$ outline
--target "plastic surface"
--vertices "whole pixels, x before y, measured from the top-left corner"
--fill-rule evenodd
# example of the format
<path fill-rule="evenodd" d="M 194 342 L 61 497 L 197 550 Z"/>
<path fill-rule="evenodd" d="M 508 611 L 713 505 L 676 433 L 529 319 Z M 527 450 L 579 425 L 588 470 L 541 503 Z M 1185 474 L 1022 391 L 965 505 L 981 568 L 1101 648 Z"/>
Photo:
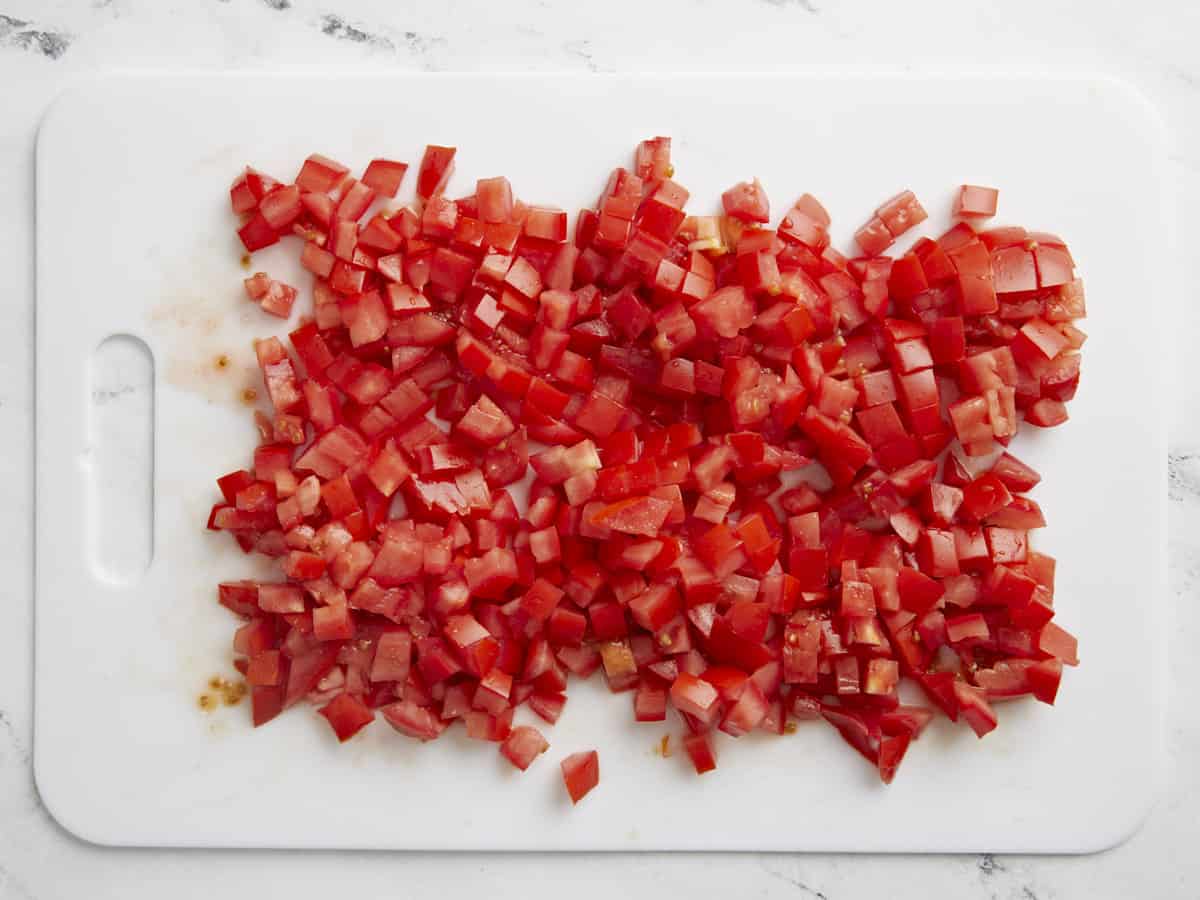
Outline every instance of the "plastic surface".
<path fill-rule="evenodd" d="M 63 96 L 46 115 L 37 149 L 36 779 L 46 806 L 66 828 L 93 842 L 134 845 L 485 849 L 688 849 L 894 851 L 1091 851 L 1117 843 L 1138 826 L 1156 795 L 1160 755 L 1164 582 L 1165 436 L 1160 332 L 1170 312 L 1157 258 L 1165 237 L 1159 171 L 1165 140 L 1152 112 L 1129 89 L 1107 80 L 786 76 L 162 76 L 94 81 Z M 490 746 L 457 733 L 425 747 L 395 734 L 382 720 L 341 748 L 322 719 L 300 708 L 253 732 L 246 703 L 204 714 L 195 702 L 211 676 L 230 677 L 232 617 L 215 603 L 216 582 L 270 571 L 203 527 L 219 474 L 248 464 L 255 434 L 242 388 L 258 385 L 250 339 L 286 329 L 244 299 L 240 279 L 258 269 L 304 286 L 299 311 L 310 307 L 293 246 L 259 252 L 243 270 L 226 188 L 245 163 L 290 180 L 309 151 L 323 152 L 360 170 L 376 155 L 413 163 L 401 197 L 410 196 L 425 142 L 460 146 L 450 195 L 469 193 L 476 178 L 506 173 L 522 200 L 578 206 L 592 203 L 614 165 L 628 164 L 637 139 L 671 134 L 676 167 L 697 212 L 713 212 L 728 185 L 758 174 L 779 213 L 800 192 L 815 193 L 835 215 L 834 237 L 840 247 L 880 202 L 905 187 L 915 190 L 932 215 L 900 245 L 946 224 L 955 187 L 967 182 L 1001 187 L 999 218 L 1067 236 L 1089 290 L 1082 386 L 1066 426 L 1048 434 L 1025 428 L 1012 449 L 1045 475 L 1034 494 L 1050 520 L 1035 545 L 1057 557 L 1060 622 L 1079 635 L 1082 667 L 1067 671 L 1056 708 L 1025 701 L 1000 706 L 1001 727 L 981 742 L 966 728 L 938 721 L 912 748 L 895 783 L 886 788 L 830 727 L 803 724 L 795 736 L 718 741 L 719 769 L 697 779 L 680 750 L 680 724 L 634 724 L 630 694 L 609 695 L 599 679 L 573 684 L 562 720 L 546 730 L 552 749 L 520 774 Z M 156 383 L 153 562 L 128 585 L 98 577 L 90 558 L 88 528 L 121 528 L 131 509 L 87 510 L 93 350 L 112 334 L 136 335 L 153 351 Z M 602 784 L 572 809 L 558 777 L 559 759 L 592 746 L 600 751 Z M 668 730 L 676 753 L 664 761 L 654 750 Z"/>

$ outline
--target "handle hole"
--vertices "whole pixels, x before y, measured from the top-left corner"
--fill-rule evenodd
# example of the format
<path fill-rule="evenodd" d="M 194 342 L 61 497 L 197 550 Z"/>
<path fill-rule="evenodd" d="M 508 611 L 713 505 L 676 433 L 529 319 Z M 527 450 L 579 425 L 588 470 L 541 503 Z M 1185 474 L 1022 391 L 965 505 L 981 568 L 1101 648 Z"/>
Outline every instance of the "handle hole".
<path fill-rule="evenodd" d="M 147 345 L 135 336 L 113 335 L 98 346 L 91 360 L 89 411 L 89 487 L 88 520 L 92 568 L 100 579 L 120 586 L 137 582 L 147 570 L 153 558 L 154 488 L 154 359 Z"/>

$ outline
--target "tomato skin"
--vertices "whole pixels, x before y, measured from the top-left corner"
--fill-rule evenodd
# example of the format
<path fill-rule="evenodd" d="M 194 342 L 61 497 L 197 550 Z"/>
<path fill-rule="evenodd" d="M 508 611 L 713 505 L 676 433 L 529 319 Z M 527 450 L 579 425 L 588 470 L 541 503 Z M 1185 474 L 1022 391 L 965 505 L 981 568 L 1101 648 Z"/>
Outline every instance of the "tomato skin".
<path fill-rule="evenodd" d="M 911 300 L 928 289 L 929 283 L 920 259 L 912 252 L 894 261 L 888 277 L 888 293 L 898 301 L 904 301 Z"/>
<path fill-rule="evenodd" d="M 1052 659 L 1035 662 L 1028 671 L 1028 680 L 1031 692 L 1036 699 L 1049 705 L 1054 705 L 1062 677 L 1062 669 L 1063 661 L 1058 659 Z"/>
<path fill-rule="evenodd" d="M 959 714 L 965 719 L 977 736 L 981 738 L 995 728 L 997 724 L 997 717 L 987 700 L 979 690 L 961 681 L 955 681 L 953 686 L 955 698 L 959 705 Z"/>
<path fill-rule="evenodd" d="M 1040 378 L 1041 393 L 1043 398 L 1064 403 L 1073 399 L 1079 385 L 1081 360 L 1078 354 L 1060 356 L 1052 362 Z"/>
<path fill-rule="evenodd" d="M 283 688 L 279 686 L 253 686 L 251 690 L 252 722 L 254 727 L 258 727 L 270 721 L 278 715 L 283 710 Z"/>
<path fill-rule="evenodd" d="M 959 362 L 965 358 L 966 345 L 963 321 L 961 317 L 943 317 L 936 320 L 931 327 L 929 338 L 931 355 L 934 363 L 941 365 Z"/>

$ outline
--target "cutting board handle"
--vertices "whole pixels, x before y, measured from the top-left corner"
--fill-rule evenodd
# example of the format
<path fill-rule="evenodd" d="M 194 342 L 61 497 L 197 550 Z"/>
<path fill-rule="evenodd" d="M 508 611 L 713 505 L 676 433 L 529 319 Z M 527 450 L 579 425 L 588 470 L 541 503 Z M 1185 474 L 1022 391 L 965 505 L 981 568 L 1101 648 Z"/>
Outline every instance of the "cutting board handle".
<path fill-rule="evenodd" d="M 136 336 L 122 333 L 105 338 L 94 350 L 88 370 L 89 382 L 88 411 L 83 458 L 87 488 L 87 551 L 93 574 L 100 581 L 116 587 L 135 585 L 149 568 L 154 554 L 154 444 L 155 370 L 153 354 L 146 342 Z M 118 519 L 121 527 L 111 526 Z"/>

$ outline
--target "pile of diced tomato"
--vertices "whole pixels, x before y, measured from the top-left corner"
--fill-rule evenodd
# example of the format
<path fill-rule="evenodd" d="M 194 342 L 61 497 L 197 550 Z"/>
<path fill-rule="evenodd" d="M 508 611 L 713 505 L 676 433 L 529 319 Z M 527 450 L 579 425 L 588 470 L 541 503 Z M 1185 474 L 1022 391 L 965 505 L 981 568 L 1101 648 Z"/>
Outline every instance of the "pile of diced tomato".
<path fill-rule="evenodd" d="M 861 255 L 848 259 L 830 245 L 828 212 L 807 193 L 774 218 L 757 179 L 728 189 L 720 216 L 687 214 L 688 191 L 674 177 L 668 137 L 639 144 L 632 167 L 614 170 L 595 206 L 577 213 L 520 202 L 505 177 L 481 178 L 467 197 L 445 195 L 456 149 L 428 146 L 416 174 L 416 200 L 394 204 L 408 166 L 375 159 L 359 178 L 335 160 L 310 155 L 291 184 L 247 168 L 230 190 L 247 252 L 289 239 L 311 277 L 312 298 L 286 344 L 271 337 L 255 344 L 272 413 L 259 415 L 261 439 L 249 468 L 224 475 L 208 526 L 277 561 L 280 581 L 222 583 L 219 601 L 243 619 L 232 642 L 260 726 L 299 701 L 314 702 L 342 741 L 380 716 L 403 735 L 430 742 L 458 723 L 524 769 L 549 747 L 539 728 L 513 719 L 557 721 L 571 680 L 599 672 L 640 724 L 672 720 L 698 773 L 714 768 L 716 734 L 788 733 L 805 720 L 830 723 L 889 783 L 911 742 L 938 711 L 983 736 L 998 725 L 994 702 L 1025 695 L 1053 704 L 1064 666 L 1077 664 L 1075 638 L 1053 621 L 1054 559 L 1031 548 L 1031 533 L 1046 523 L 1030 492 L 1040 475 L 1005 450 L 1021 425 L 1060 425 L 1078 383 L 1084 297 L 1069 250 L 1058 237 L 1017 227 L 975 228 L 997 208 L 994 189 L 963 185 L 954 211 L 959 221 L 937 239 L 922 237 L 895 259 L 882 253 L 927 214 L 908 190 L 881 205 L 855 235 Z M 268 313 L 288 318 L 299 291 L 261 272 L 246 280 L 247 295 Z M 599 780 L 597 754 L 584 751 L 562 761 L 574 800 Z"/>

